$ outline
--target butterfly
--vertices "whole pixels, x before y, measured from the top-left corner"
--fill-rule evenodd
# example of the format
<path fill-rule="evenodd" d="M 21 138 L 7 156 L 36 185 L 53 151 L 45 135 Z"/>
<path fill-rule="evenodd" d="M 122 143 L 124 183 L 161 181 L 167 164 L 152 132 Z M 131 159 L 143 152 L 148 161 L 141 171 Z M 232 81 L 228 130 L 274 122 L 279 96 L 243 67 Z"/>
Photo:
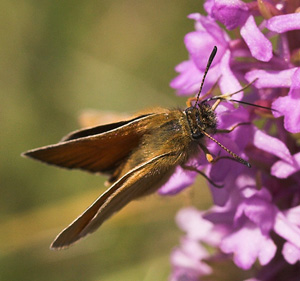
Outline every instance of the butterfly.
<path fill-rule="evenodd" d="M 184 110 L 178 109 L 155 108 L 150 111 L 144 111 L 129 119 L 109 124 L 82 129 L 71 133 L 66 136 L 58 143 L 27 151 L 22 155 L 50 164 L 69 169 L 79 169 L 94 173 L 103 173 L 109 176 L 108 182 L 111 186 L 95 200 L 93 204 L 60 233 L 51 245 L 51 249 L 61 249 L 69 246 L 97 229 L 109 218 L 133 200 L 153 193 L 167 182 L 178 166 L 188 170 L 196 171 L 209 179 L 205 174 L 196 168 L 187 165 L 188 160 L 202 152 L 204 152 L 208 161 L 212 163 L 217 161 L 208 150 L 204 143 L 207 138 L 215 142 L 230 154 L 231 158 L 249 167 L 249 163 L 228 149 L 211 136 L 218 132 L 216 115 L 215 110 L 222 100 L 238 101 L 229 98 L 236 93 L 206 98 L 212 91 L 199 98 L 209 68 L 217 52 L 217 47 L 214 47 L 208 62 L 197 97 L 190 98 L 187 102 L 188 107 Z M 249 87 L 250 83 L 238 92 Z M 233 131 L 233 127 L 226 132 Z M 211 101 L 215 102 L 210 105 Z"/>

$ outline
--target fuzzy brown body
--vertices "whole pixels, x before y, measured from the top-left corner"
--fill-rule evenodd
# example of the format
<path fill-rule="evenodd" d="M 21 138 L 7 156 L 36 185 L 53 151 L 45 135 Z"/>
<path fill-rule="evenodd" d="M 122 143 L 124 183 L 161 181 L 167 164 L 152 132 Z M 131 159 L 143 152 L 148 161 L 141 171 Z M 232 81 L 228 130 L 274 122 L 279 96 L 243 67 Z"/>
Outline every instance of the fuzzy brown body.
<path fill-rule="evenodd" d="M 191 107 L 183 111 L 178 109 L 170 110 L 157 107 L 150 112 L 142 112 L 132 119 L 111 124 L 80 130 L 67 135 L 61 142 L 26 152 L 25 155 L 47 163 L 71 169 L 76 168 L 92 172 L 107 173 L 110 177 L 108 181 L 113 185 L 103 194 L 80 216 L 58 235 L 51 247 L 57 249 L 67 247 L 88 234 L 93 232 L 107 219 L 114 213 L 120 210 L 131 201 L 154 192 L 166 183 L 178 165 L 183 165 L 200 151 L 200 145 L 203 141 L 201 131 L 213 133 L 216 126 L 216 118 L 209 105 L 204 104 L 198 107 Z"/>
<path fill-rule="evenodd" d="M 190 128 L 189 127 L 186 116 L 182 110 L 169 110 L 171 111 L 164 110 L 166 112 L 160 113 L 155 113 L 148 117 L 151 121 L 151 125 L 147 127 L 147 132 L 144 133 L 139 144 L 132 152 L 125 164 L 117 178 L 122 176 L 135 167 L 152 159 L 164 153 L 169 155 L 158 161 L 159 163 L 158 167 L 152 170 L 154 172 L 158 170 L 162 171 L 162 167 L 173 167 L 184 164 L 190 157 L 199 151 L 199 147 L 196 141 L 191 138 Z"/>

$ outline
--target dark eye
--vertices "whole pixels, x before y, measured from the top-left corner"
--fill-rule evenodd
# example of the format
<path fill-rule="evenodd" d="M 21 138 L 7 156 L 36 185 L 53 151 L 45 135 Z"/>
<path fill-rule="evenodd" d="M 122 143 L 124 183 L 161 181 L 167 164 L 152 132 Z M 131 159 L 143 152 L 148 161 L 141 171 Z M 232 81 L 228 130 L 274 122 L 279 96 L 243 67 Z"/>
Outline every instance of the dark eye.
<path fill-rule="evenodd" d="M 198 130 L 199 131 L 192 132 L 192 138 L 196 140 L 197 139 L 199 139 L 203 137 L 203 134 Z"/>

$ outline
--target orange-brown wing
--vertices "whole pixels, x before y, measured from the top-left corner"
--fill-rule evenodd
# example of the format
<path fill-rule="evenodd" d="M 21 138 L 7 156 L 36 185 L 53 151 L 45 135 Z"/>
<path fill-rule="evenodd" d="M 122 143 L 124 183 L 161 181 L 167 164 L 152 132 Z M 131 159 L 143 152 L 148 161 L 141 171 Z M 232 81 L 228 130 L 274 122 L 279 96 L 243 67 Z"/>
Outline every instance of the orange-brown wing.
<path fill-rule="evenodd" d="M 120 164 L 139 144 L 142 136 L 151 128 L 157 123 L 156 120 L 161 115 L 158 113 L 145 115 L 130 120 L 86 129 L 73 132 L 67 136 L 60 142 L 56 144 L 43 147 L 25 152 L 23 155 L 54 165 L 71 169 L 75 168 L 93 172 L 102 172 L 112 174 Z"/>
<path fill-rule="evenodd" d="M 119 121 L 114 123 L 104 124 L 87 128 L 81 129 L 70 133 L 62 138 L 61 142 L 63 142 L 77 139 L 85 137 L 88 137 L 108 132 L 112 130 L 120 128 L 133 122 L 141 119 L 144 117 L 150 116 L 148 115 L 142 115 L 140 116 L 129 120 L 123 121 Z"/>
<path fill-rule="evenodd" d="M 104 193 L 80 216 L 58 235 L 50 247 L 54 249 L 59 249 L 67 247 L 88 234 L 93 232 L 106 220 L 113 214 L 121 209 L 131 201 L 137 198 L 153 193 L 168 180 L 174 170 L 174 165 L 169 163 L 174 163 L 176 157 L 170 152 L 157 156 L 152 159 L 133 169 L 126 174 L 116 182 Z M 173 157 L 175 159 L 169 159 Z"/>

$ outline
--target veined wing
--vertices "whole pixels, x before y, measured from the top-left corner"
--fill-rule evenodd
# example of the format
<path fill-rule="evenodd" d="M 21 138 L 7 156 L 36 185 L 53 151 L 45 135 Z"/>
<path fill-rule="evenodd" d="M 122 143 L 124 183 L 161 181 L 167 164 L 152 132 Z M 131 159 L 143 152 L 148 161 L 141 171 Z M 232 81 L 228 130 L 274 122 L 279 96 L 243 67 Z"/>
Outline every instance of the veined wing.
<path fill-rule="evenodd" d="M 80 216 L 58 235 L 50 247 L 56 249 L 67 247 L 87 235 L 93 232 L 106 220 L 113 214 L 121 209 L 131 201 L 140 197 L 153 193 L 168 180 L 174 170 L 174 166 L 169 164 L 172 160 L 170 162 L 170 157 L 176 157 L 171 153 L 165 153 L 154 158 L 131 170 L 116 182 L 104 193 Z"/>
<path fill-rule="evenodd" d="M 128 121 L 114 123 L 77 131 L 68 135 L 59 143 L 27 151 L 23 155 L 54 165 L 71 169 L 75 168 L 93 172 L 102 172 L 112 174 L 119 165 L 122 160 L 126 159 L 133 149 L 139 145 L 142 136 L 151 128 L 157 124 L 156 119 L 159 119 L 162 113 L 155 113 L 153 114 L 143 115 Z"/>

